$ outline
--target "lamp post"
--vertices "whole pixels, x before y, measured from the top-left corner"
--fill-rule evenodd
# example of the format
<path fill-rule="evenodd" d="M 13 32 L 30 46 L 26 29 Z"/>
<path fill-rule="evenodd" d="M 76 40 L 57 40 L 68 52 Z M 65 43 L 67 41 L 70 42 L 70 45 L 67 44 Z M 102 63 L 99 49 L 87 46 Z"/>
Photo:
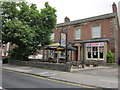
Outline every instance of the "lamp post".
<path fill-rule="evenodd" d="M 83 50 L 82 50 L 83 52 L 82 57 L 83 57 L 82 60 L 83 58 L 82 63 L 82 68 L 84 68 L 84 43 L 82 43 Z"/>
<path fill-rule="evenodd" d="M 61 46 L 65 46 L 66 47 L 65 51 L 66 49 L 65 56 L 65 62 L 69 61 L 68 60 L 68 44 L 67 46 L 68 37 L 67 37 L 68 35 L 68 31 L 66 30 L 62 30 L 60 33 L 60 44 Z"/>

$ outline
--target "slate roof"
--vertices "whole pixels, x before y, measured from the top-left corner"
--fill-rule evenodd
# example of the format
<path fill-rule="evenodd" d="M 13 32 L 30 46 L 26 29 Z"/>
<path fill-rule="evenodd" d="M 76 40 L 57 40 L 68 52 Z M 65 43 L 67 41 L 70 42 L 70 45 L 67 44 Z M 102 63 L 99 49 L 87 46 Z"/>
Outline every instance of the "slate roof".
<path fill-rule="evenodd" d="M 107 14 L 96 16 L 83 19 L 76 20 L 74 21 L 69 21 L 71 22 L 57 24 L 57 27 L 61 27 L 71 25 L 75 25 L 88 22 L 92 22 L 93 21 L 105 19 L 114 18 L 116 14 L 114 13 L 111 13 Z"/>

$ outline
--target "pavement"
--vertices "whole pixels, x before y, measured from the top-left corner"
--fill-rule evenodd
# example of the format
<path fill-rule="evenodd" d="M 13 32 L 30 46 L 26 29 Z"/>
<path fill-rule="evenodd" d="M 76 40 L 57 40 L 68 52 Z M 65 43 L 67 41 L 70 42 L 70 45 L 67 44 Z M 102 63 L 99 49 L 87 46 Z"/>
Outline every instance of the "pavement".
<path fill-rule="evenodd" d="M 77 83 L 88 85 L 99 87 L 106 88 L 118 88 L 118 68 L 116 67 L 109 67 L 101 66 L 96 68 L 88 67 L 84 68 L 86 69 L 76 68 L 72 68 L 71 72 L 65 72 L 52 70 L 48 70 L 39 68 L 35 68 L 26 66 L 20 66 L 5 64 L 3 64 L 2 67 L 3 69 L 7 69 L 16 71 L 28 73 L 40 75 L 50 77 L 50 78 L 63 80 Z"/>

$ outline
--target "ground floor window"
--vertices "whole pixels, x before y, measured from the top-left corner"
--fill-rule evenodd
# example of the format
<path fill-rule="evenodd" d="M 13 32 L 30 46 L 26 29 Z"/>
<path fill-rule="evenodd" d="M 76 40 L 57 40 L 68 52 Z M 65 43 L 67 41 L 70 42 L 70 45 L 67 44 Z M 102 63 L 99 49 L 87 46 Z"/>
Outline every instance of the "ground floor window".
<path fill-rule="evenodd" d="M 99 47 L 99 55 L 100 57 L 98 58 L 103 59 L 104 53 L 103 55 L 104 49 L 103 45 L 102 47 Z"/>
<path fill-rule="evenodd" d="M 61 56 L 65 56 L 65 51 L 61 51 Z"/>
<path fill-rule="evenodd" d="M 87 59 L 91 59 L 96 60 L 103 59 L 104 57 L 104 43 L 103 42 L 101 43 L 87 43 L 86 46 L 86 55 Z"/>
<path fill-rule="evenodd" d="M 49 56 L 53 56 L 54 55 L 54 51 L 52 50 L 49 51 Z"/>
<path fill-rule="evenodd" d="M 87 47 L 87 58 L 91 58 L 91 47 Z"/>
<path fill-rule="evenodd" d="M 92 58 L 98 58 L 98 47 L 91 47 L 92 49 Z"/>

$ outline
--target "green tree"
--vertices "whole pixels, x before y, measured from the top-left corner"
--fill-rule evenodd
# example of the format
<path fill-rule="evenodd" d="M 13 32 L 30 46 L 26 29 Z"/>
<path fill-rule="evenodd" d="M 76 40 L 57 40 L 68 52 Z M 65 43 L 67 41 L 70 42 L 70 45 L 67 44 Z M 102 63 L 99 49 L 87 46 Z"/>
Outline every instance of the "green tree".
<path fill-rule="evenodd" d="M 110 63 L 114 63 L 115 62 L 114 58 L 114 54 L 110 51 L 112 50 L 109 50 L 107 56 L 107 62 Z"/>
<path fill-rule="evenodd" d="M 45 4 L 45 8 L 41 9 L 41 11 L 38 11 L 37 8 L 36 4 L 27 5 L 29 4 L 26 2 L 3 2 L 1 3 L 2 5 L 2 27 L 3 25 L 2 35 L 4 43 L 10 42 L 17 45 L 17 47 L 12 50 L 10 54 L 10 57 L 13 59 L 22 60 L 26 60 L 28 56 L 34 53 L 37 49 L 39 44 L 41 43 L 42 45 L 43 46 L 50 43 L 50 36 L 52 32 L 52 31 L 55 27 L 56 23 L 56 13 L 55 15 L 56 10 L 49 5 L 47 1 Z"/>

